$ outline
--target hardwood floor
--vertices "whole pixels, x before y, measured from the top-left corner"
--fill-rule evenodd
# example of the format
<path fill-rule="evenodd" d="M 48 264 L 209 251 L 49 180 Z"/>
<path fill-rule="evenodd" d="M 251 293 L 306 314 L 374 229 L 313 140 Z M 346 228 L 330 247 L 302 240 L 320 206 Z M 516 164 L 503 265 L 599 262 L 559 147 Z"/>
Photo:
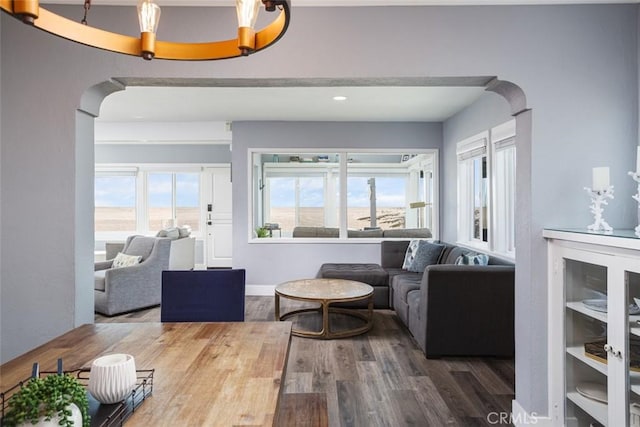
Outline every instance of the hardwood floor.
<path fill-rule="evenodd" d="M 509 414 L 514 396 L 515 373 L 513 360 L 486 358 L 448 358 L 428 360 L 414 342 L 411 336 L 392 310 L 375 310 L 373 329 L 364 335 L 336 340 L 321 340 L 292 337 L 283 398 L 281 404 L 278 425 L 283 426 L 464 426 L 482 426 L 495 425 L 501 414 Z M 246 300 L 245 321 L 270 321 L 274 319 L 274 303 L 272 297 L 247 296 Z M 156 322 L 160 320 L 160 308 L 146 310 L 109 318 L 96 314 L 96 322 Z M 319 318 L 310 314 L 294 324 L 295 327 L 319 328 Z M 335 328 L 347 326 L 351 319 L 345 316 L 335 316 Z M 289 301 L 282 301 L 283 312 L 300 305 Z"/>

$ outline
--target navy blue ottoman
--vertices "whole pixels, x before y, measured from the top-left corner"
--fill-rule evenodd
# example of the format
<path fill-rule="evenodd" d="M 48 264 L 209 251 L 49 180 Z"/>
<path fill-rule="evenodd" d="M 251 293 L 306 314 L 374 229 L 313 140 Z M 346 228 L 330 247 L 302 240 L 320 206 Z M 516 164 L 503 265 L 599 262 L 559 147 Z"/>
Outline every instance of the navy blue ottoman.
<path fill-rule="evenodd" d="M 244 321 L 245 295 L 245 269 L 222 269 L 220 270 L 208 270 L 162 271 L 161 322 L 211 322 Z"/>

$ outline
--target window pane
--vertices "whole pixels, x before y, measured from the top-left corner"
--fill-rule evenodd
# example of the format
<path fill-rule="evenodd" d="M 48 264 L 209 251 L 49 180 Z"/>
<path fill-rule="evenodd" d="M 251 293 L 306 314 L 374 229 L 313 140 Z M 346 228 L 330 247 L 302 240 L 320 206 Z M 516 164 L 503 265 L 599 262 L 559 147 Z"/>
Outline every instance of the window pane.
<path fill-rule="evenodd" d="M 177 173 L 176 178 L 176 226 L 180 226 L 189 225 L 193 231 L 199 231 L 200 227 L 200 193 L 199 174 L 193 173 Z"/>
<path fill-rule="evenodd" d="M 473 220 L 473 238 L 484 242 L 488 242 L 488 225 L 487 208 L 488 204 L 487 195 L 487 169 L 486 156 L 473 159 Z"/>
<path fill-rule="evenodd" d="M 173 226 L 173 213 L 172 206 L 173 194 L 172 190 L 173 184 L 172 185 L 173 178 L 171 173 L 149 173 L 147 180 L 148 213 L 149 221 L 148 227 L 150 231 L 159 230 Z"/>
<path fill-rule="evenodd" d="M 388 229 L 393 228 L 405 228 L 406 176 L 395 177 L 375 176 L 373 171 L 368 178 L 349 176 L 347 181 L 348 191 L 347 201 L 348 207 L 348 229 L 364 230 L 370 228 Z"/>
<path fill-rule="evenodd" d="M 283 232 L 291 232 L 295 225 L 295 189 L 296 179 L 292 177 L 287 178 L 283 177 L 276 177 L 272 178 L 268 178 L 267 184 L 268 194 L 268 209 L 265 218 L 265 223 L 277 223 Z"/>
<path fill-rule="evenodd" d="M 499 252 L 508 253 L 513 253 L 515 250 L 515 186 L 515 146 L 495 152 L 495 175 L 496 179 L 495 186 L 496 191 L 495 198 L 495 223 L 496 228 L 495 233 L 496 238 L 494 249 Z"/>
<path fill-rule="evenodd" d="M 303 177 L 297 179 L 298 201 L 298 212 L 296 225 L 301 226 L 324 226 L 324 181 L 322 177 Z"/>
<path fill-rule="evenodd" d="M 99 232 L 120 231 L 131 232 L 136 230 L 136 176 L 103 176 L 97 175 L 95 178 L 95 231 Z"/>
<path fill-rule="evenodd" d="M 418 228 L 425 226 L 425 212 L 427 205 L 427 187 L 423 180 L 424 174 L 420 172 L 428 155 L 420 154 L 399 154 L 349 153 L 347 188 L 347 222 L 349 230 Z"/>
<path fill-rule="evenodd" d="M 337 237 L 338 191 L 338 162 L 339 158 L 337 154 L 315 154 L 311 153 L 297 154 L 284 153 L 272 154 L 253 153 L 254 188 L 258 189 L 257 203 L 254 216 L 254 228 L 259 228 L 267 224 L 277 224 L 280 229 L 278 233 L 271 233 L 271 237 L 292 237 L 297 227 L 335 227 L 335 236 L 322 236 L 326 237 Z M 294 235 L 308 237 L 308 232 L 302 233 L 299 228 Z"/>

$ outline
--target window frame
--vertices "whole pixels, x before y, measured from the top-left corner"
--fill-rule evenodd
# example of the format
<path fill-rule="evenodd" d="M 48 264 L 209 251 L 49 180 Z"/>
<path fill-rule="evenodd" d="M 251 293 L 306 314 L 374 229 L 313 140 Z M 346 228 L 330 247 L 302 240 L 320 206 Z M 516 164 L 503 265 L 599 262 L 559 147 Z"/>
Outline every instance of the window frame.
<path fill-rule="evenodd" d="M 220 164 L 166 164 L 162 163 L 118 164 L 110 164 L 102 163 L 95 165 L 95 176 L 102 174 L 112 174 L 116 175 L 120 173 L 130 174 L 134 173 L 136 177 L 136 229 L 132 233 L 146 235 L 155 234 L 158 230 L 151 230 L 149 226 L 148 203 L 148 175 L 154 173 L 162 173 L 173 174 L 172 183 L 175 188 L 175 175 L 182 173 L 191 173 L 199 175 L 199 230 L 194 230 L 191 235 L 200 241 L 206 234 L 206 214 L 205 210 L 207 193 L 210 189 L 207 168 L 218 166 Z M 94 231 L 94 237 L 96 241 L 125 240 L 132 232 L 130 231 L 98 232 Z M 175 192 L 172 196 L 172 204 L 175 204 Z M 173 205 L 172 209 L 177 208 Z"/>
<path fill-rule="evenodd" d="M 515 196 L 516 147 L 515 118 L 465 139 L 457 143 L 456 148 L 458 210 L 457 211 L 457 244 L 497 255 L 504 258 L 515 260 Z M 487 223 L 489 228 L 486 242 L 473 238 L 473 185 L 472 160 L 477 159 L 486 156 L 487 196 Z M 502 170 L 502 162 L 498 161 L 499 153 L 513 148 L 509 170 Z M 497 200 L 506 190 L 512 192 L 507 200 Z M 507 175 L 513 180 L 508 183 L 502 182 L 498 177 Z"/>
<path fill-rule="evenodd" d="M 368 238 L 348 237 L 347 209 L 348 154 L 390 154 L 401 155 L 406 152 L 430 155 L 432 187 L 429 193 L 433 204 L 437 209 L 431 209 L 432 231 L 432 239 L 437 239 L 439 235 L 439 150 L 434 148 L 374 149 L 376 148 L 362 149 L 330 148 L 326 149 L 318 148 L 255 148 L 249 147 L 247 151 L 247 180 L 248 184 L 247 205 L 247 219 L 248 223 L 247 238 L 248 243 L 345 243 L 372 243 L 384 240 L 384 238 Z M 269 154 L 278 156 L 291 153 L 308 154 L 329 153 L 333 156 L 338 155 L 340 161 L 331 163 L 336 166 L 333 170 L 337 175 L 339 195 L 336 208 L 338 215 L 336 227 L 340 229 L 338 238 L 305 238 L 297 237 L 257 238 L 253 232 L 259 210 L 264 208 L 262 200 L 257 189 L 265 184 L 264 169 L 260 175 L 253 156 Z M 317 163 L 305 163 L 301 165 L 288 166 L 292 168 L 299 167 L 305 168 L 317 164 L 326 169 L 327 164 Z M 286 163 L 272 163 L 279 164 L 278 168 L 282 168 Z M 325 219 L 328 207 L 325 204 Z M 333 186 L 325 182 L 325 187 Z M 377 172 L 381 171 L 377 167 Z"/>

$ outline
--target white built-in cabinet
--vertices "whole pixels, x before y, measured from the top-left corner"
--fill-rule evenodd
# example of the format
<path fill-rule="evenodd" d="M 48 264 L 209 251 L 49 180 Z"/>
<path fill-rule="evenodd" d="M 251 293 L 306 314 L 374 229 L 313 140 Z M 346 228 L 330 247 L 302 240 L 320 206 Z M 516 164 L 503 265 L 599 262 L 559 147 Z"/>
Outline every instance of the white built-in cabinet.
<path fill-rule="evenodd" d="M 640 403 L 640 372 L 630 369 L 632 341 L 640 339 L 640 315 L 629 314 L 637 311 L 633 297 L 640 298 L 640 241 L 631 230 L 615 231 L 609 235 L 590 233 L 585 230 L 547 230 L 542 233 L 548 243 L 548 303 L 549 335 L 548 350 L 550 415 L 554 425 L 581 426 L 640 426 L 640 406 L 636 408 L 635 403 Z M 602 348 L 606 362 L 586 356 L 585 343 L 598 342 L 594 347 Z M 586 304 L 585 300 L 599 299 L 606 295 L 607 311 L 599 311 Z"/>

